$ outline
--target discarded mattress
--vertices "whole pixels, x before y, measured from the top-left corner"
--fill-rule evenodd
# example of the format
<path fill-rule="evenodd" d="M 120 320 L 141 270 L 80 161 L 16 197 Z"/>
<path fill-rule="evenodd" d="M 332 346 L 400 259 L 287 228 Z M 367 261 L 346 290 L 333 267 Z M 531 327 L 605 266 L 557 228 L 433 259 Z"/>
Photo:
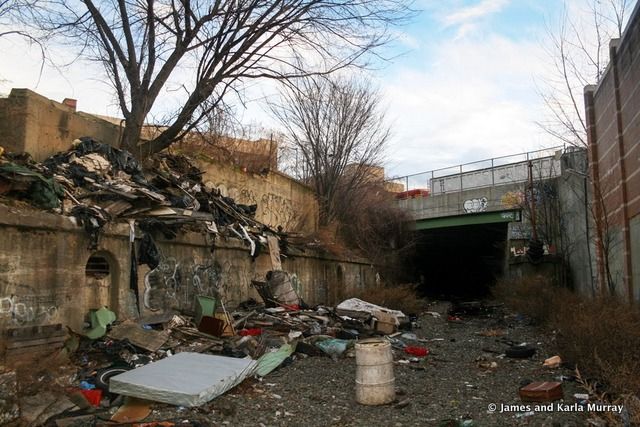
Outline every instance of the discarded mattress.
<path fill-rule="evenodd" d="M 399 321 L 403 321 L 407 316 L 402 312 L 397 310 L 393 310 L 383 307 L 355 298 L 351 298 L 344 301 L 336 307 L 336 313 L 340 316 L 345 316 L 357 318 L 362 317 L 362 315 L 375 315 L 375 312 L 380 312 L 387 313 L 396 317 Z"/>
<path fill-rule="evenodd" d="M 193 407 L 201 405 L 223 394 L 240 383 L 248 376 L 254 372 L 257 362 L 248 358 L 243 359 L 195 353 L 183 352 L 175 355 L 110 378 L 109 392 L 181 406 Z"/>

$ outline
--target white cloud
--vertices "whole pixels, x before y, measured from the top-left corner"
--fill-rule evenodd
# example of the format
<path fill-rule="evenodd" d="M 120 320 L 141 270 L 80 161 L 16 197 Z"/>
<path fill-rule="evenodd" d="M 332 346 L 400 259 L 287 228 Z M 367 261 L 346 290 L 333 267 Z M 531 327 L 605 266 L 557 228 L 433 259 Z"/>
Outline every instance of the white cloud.
<path fill-rule="evenodd" d="M 539 46 L 531 42 L 516 42 L 494 35 L 480 41 L 454 40 L 446 42 L 428 54 L 431 66 L 407 68 L 400 68 L 390 81 L 382 83 L 389 106 L 389 117 L 394 123 L 395 140 L 390 150 L 388 170 L 393 175 L 404 175 L 497 156 L 520 153 L 556 144 L 534 124 L 543 108 L 533 83 L 533 77 L 545 71 L 538 65 L 541 52 Z"/>
<path fill-rule="evenodd" d="M 66 98 L 78 98 L 78 109 L 84 111 L 107 115 L 119 115 L 117 103 L 114 93 L 109 84 L 101 78 L 102 70 L 99 64 L 82 61 L 78 61 L 66 67 L 57 69 L 46 65 L 42 67 L 41 50 L 36 46 L 19 37 L 0 37 L 0 50 L 3 54 L 4 60 L 0 62 L 0 94 L 8 94 L 12 88 L 27 88 L 35 91 L 42 95 L 59 102 Z M 59 63 L 70 62 L 75 58 L 63 49 L 53 49 L 49 52 Z"/>
<path fill-rule="evenodd" d="M 475 4 L 454 9 L 447 12 L 441 19 L 441 21 L 445 27 L 458 27 L 457 35 L 458 39 L 465 36 L 473 30 L 477 28 L 478 24 L 482 19 L 500 12 L 511 0 L 482 0 Z"/>
<path fill-rule="evenodd" d="M 446 15 L 442 20 L 445 26 L 461 25 L 476 21 L 479 19 L 498 12 L 511 1 L 509 0 L 483 0 L 478 3 L 471 6 L 462 7 L 455 10 Z"/>

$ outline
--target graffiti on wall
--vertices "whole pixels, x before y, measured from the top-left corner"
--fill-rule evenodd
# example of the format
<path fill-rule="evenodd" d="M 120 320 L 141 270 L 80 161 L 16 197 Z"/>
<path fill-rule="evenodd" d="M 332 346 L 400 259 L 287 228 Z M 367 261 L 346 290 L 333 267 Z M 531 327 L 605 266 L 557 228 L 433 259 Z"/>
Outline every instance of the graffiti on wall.
<path fill-rule="evenodd" d="M 483 212 L 487 210 L 488 200 L 485 196 L 481 198 L 477 198 L 465 200 L 463 204 L 463 208 L 466 213 L 474 213 Z"/>
<path fill-rule="evenodd" d="M 286 229 L 290 229 L 296 226 L 300 219 L 300 208 L 296 209 L 291 199 L 272 193 L 265 193 L 260 196 L 253 190 L 249 188 L 239 188 L 241 189 L 231 188 L 228 189 L 221 183 L 216 186 L 221 190 L 222 194 L 230 197 L 241 203 L 250 205 L 257 204 L 257 213 L 260 220 L 274 227 L 280 225 Z"/>
<path fill-rule="evenodd" d="M 523 191 L 510 191 L 503 194 L 501 198 L 501 205 L 506 208 L 517 208 L 521 207 L 524 203 L 526 197 Z"/>
<path fill-rule="evenodd" d="M 156 311 L 168 308 L 180 308 L 187 309 L 191 308 L 196 295 L 214 296 L 221 291 L 222 273 L 220 265 L 214 262 L 206 264 L 197 264 L 191 258 L 179 261 L 170 257 L 162 259 L 159 265 L 145 275 L 144 282 L 143 303 L 146 308 L 152 311 Z"/>
<path fill-rule="evenodd" d="M 58 317 L 58 307 L 53 296 L 39 296 L 33 295 L 23 296 L 11 295 L 0 298 L 0 320 L 4 321 L 8 321 L 18 326 L 41 325 L 56 322 Z"/>
<path fill-rule="evenodd" d="M 299 217 L 290 199 L 270 193 L 264 193 L 258 206 L 262 211 L 262 215 L 266 222 L 275 226 L 277 225 L 281 225 L 286 229 L 290 229 Z"/>

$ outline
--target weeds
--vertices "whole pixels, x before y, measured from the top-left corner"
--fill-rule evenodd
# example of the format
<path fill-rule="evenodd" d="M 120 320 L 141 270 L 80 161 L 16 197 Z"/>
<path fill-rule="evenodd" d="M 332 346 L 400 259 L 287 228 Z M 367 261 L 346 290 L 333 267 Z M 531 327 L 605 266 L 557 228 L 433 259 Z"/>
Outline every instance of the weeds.
<path fill-rule="evenodd" d="M 388 308 L 401 311 L 407 314 L 418 314 L 426 308 L 427 304 L 426 300 L 420 298 L 417 294 L 415 285 L 408 284 L 390 285 L 374 289 L 368 290 L 360 295 L 355 296 L 368 302 Z"/>
<path fill-rule="evenodd" d="M 538 276 L 523 279 L 499 282 L 494 289 L 494 294 L 514 310 L 529 316 L 544 328 L 555 332 L 556 344 L 563 359 L 572 365 L 580 368 L 580 372 L 591 378 L 598 378 L 606 391 L 624 403 L 632 420 L 640 419 L 640 402 L 637 397 L 640 393 L 640 311 L 638 307 L 614 298 L 601 298 L 589 299 L 581 297 L 566 289 L 553 286 L 548 278 Z M 606 398 L 599 389 L 596 395 L 593 381 L 582 380 L 590 386 L 597 398 Z"/>

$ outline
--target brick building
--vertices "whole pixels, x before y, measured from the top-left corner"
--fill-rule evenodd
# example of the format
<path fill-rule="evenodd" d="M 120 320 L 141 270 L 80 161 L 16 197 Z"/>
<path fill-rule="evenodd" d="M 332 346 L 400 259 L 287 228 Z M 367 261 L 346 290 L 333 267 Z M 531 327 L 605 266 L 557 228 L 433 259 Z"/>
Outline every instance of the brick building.
<path fill-rule="evenodd" d="M 633 300 L 640 300 L 640 151 L 638 147 L 640 140 L 640 6 L 636 5 L 623 36 L 610 43 L 610 63 L 598 86 L 586 86 L 585 91 L 585 101 L 590 162 L 590 171 L 592 179 L 598 268 L 598 284 L 603 293 L 608 291 Z"/>

